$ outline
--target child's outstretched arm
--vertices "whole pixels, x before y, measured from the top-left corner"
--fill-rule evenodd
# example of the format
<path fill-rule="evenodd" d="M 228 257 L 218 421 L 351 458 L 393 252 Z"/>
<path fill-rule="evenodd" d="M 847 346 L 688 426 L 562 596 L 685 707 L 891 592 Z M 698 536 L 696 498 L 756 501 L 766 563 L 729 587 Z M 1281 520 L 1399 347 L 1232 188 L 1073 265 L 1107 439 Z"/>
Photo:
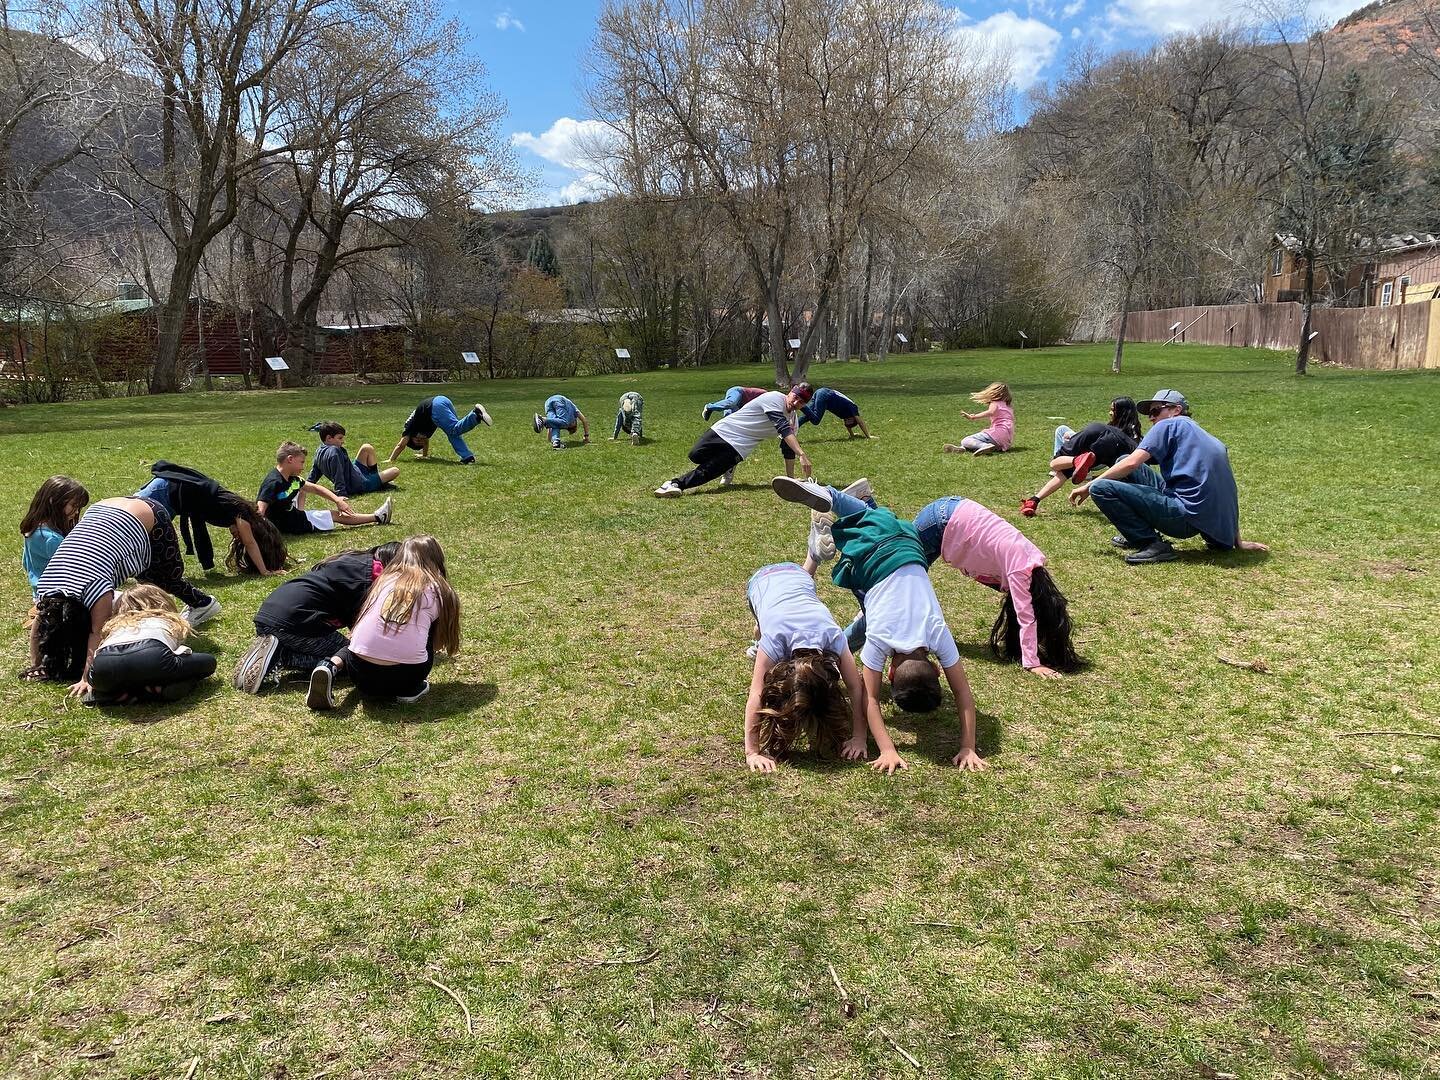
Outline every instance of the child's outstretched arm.
<path fill-rule="evenodd" d="M 114 592 L 107 592 L 90 608 L 91 628 L 88 638 L 86 655 L 79 680 L 70 686 L 68 692 L 75 697 L 81 697 L 90 692 L 92 688 L 88 680 L 92 661 L 102 638 L 103 627 L 113 614 Z"/>
<path fill-rule="evenodd" d="M 408 441 L 407 437 L 402 434 L 401 438 L 397 443 L 389 456 L 388 461 L 392 463 L 398 461 L 404 449 L 406 448 Z"/>
<path fill-rule="evenodd" d="M 583 432 L 583 441 L 589 444 L 590 436 L 588 422 L 584 414 L 577 410 L 577 417 L 582 426 Z"/>
<path fill-rule="evenodd" d="M 352 513 L 351 508 L 347 499 L 334 493 L 322 486 L 307 481 L 301 488 L 301 494 L 317 494 L 330 502 L 343 513 Z"/>
<path fill-rule="evenodd" d="M 841 675 L 851 699 L 852 713 L 852 736 L 841 748 L 841 757 L 846 760 L 855 761 L 864 760 L 868 753 L 867 696 L 864 684 L 850 649 L 846 646 L 840 656 L 839 666 Z"/>
<path fill-rule="evenodd" d="M 744 716 L 744 743 L 746 763 L 751 771 L 769 773 L 775 770 L 776 764 L 773 759 L 759 751 L 758 740 L 758 717 L 765 677 L 774 663 L 763 650 L 757 649 L 751 683 Z"/>
<path fill-rule="evenodd" d="M 976 751 L 976 710 L 968 680 L 962 662 L 958 661 L 943 670 L 955 700 L 961 727 L 961 750 L 952 760 L 953 764 L 965 771 L 983 771 L 987 766 Z"/>
<path fill-rule="evenodd" d="M 623 425 L 624 412 L 623 409 L 617 409 L 614 427 L 611 438 L 612 442 L 618 438 Z"/>
<path fill-rule="evenodd" d="M 880 752 L 876 760 L 870 763 L 871 768 L 892 775 L 896 769 L 908 768 L 906 764 L 899 755 L 883 722 L 879 706 L 881 672 L 864 667 L 862 671 L 865 694 L 866 717 L 871 736 L 875 739 Z"/>

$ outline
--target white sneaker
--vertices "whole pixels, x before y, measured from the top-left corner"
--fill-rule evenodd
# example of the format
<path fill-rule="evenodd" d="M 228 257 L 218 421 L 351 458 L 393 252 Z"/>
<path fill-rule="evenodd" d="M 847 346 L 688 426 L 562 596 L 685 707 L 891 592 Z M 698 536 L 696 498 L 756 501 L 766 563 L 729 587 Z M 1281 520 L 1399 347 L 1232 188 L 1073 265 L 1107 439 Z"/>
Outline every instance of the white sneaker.
<path fill-rule="evenodd" d="M 269 635 L 262 635 L 257 637 L 238 663 L 232 681 L 234 688 L 244 693 L 259 694 L 279 646 L 279 638 Z"/>
<path fill-rule="evenodd" d="M 474 410 L 478 417 L 481 423 L 488 427 L 493 425 L 492 417 L 484 407 L 477 402 L 474 406 Z"/>
<path fill-rule="evenodd" d="M 411 704 L 417 702 L 429 692 L 430 688 L 430 684 L 427 679 L 422 685 L 421 689 L 414 695 L 406 696 L 396 695 L 395 702 L 402 704 Z"/>
<path fill-rule="evenodd" d="M 642 439 L 641 435 L 638 433 L 632 433 L 630 440 L 631 446 L 637 446 L 641 445 Z"/>
<path fill-rule="evenodd" d="M 388 496 L 382 505 L 375 510 L 374 516 L 377 523 L 387 525 L 391 523 L 393 515 L 392 499 Z"/>
<path fill-rule="evenodd" d="M 812 511 L 812 520 L 807 545 L 807 553 L 818 564 L 823 564 L 834 559 L 838 552 L 830 529 L 834 519 L 833 514 Z"/>
<path fill-rule="evenodd" d="M 828 491 L 822 486 L 810 480 L 801 480 L 787 476 L 775 476 L 772 481 L 772 488 L 778 496 L 787 501 L 799 503 L 815 511 L 828 512 L 832 510 L 832 501 Z"/>
<path fill-rule="evenodd" d="M 733 467 L 724 473 L 720 480 L 720 486 L 731 486 L 735 481 L 735 471 Z"/>
<path fill-rule="evenodd" d="M 182 612 L 182 617 L 192 629 L 200 626 L 217 616 L 220 612 L 222 607 L 218 599 L 212 596 L 209 602 L 198 609 L 187 606 Z"/>
<path fill-rule="evenodd" d="M 672 498 L 679 497 L 683 494 L 683 490 L 673 481 L 667 481 L 654 491 L 655 497 L 668 498 Z"/>
<path fill-rule="evenodd" d="M 854 481 L 849 485 L 842 489 L 843 493 L 849 495 L 862 501 L 869 502 L 873 497 L 872 485 L 868 479 L 863 477 Z"/>
<path fill-rule="evenodd" d="M 746 658 L 755 659 L 759 650 L 759 640 L 750 642 L 745 651 Z"/>

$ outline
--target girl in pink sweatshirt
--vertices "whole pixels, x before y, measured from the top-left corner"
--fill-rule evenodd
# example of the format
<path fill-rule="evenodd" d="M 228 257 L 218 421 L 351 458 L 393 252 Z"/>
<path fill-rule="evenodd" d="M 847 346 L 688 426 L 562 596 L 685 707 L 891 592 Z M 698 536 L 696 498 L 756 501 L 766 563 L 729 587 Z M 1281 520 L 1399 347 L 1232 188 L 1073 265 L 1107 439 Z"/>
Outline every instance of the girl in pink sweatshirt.
<path fill-rule="evenodd" d="M 1002 382 L 995 382 L 970 396 L 973 401 L 986 406 L 981 413 L 962 413 L 968 420 L 989 420 L 989 425 L 985 430 L 966 437 L 958 444 L 945 444 L 944 451 L 948 453 L 969 452 L 977 456 L 989 453 L 1006 451 L 1011 447 L 1014 431 L 1013 399 L 1007 385 Z"/>

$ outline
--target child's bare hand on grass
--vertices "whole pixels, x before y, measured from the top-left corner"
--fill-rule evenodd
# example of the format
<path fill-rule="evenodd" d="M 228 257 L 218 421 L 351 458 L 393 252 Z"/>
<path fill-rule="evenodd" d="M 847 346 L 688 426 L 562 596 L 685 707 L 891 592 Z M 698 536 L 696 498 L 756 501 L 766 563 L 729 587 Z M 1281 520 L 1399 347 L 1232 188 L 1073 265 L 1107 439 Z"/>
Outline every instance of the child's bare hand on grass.
<path fill-rule="evenodd" d="M 83 678 L 70 685 L 67 692 L 69 696 L 80 698 L 91 692 L 92 686 Z"/>
<path fill-rule="evenodd" d="M 863 761 L 868 755 L 868 743 L 866 735 L 847 739 L 841 746 L 840 755 L 843 760 L 850 761 Z"/>
<path fill-rule="evenodd" d="M 1068 500 L 1072 506 L 1079 506 L 1090 496 L 1089 483 L 1075 488 L 1069 493 Z"/>
<path fill-rule="evenodd" d="M 908 767 L 896 751 L 882 752 L 875 761 L 869 763 L 872 770 L 882 771 L 887 775 L 892 775 L 898 769 L 904 769 Z"/>
<path fill-rule="evenodd" d="M 1031 673 L 1040 677 L 1048 679 L 1058 679 L 1062 677 L 1061 672 L 1044 665 L 1038 665 L 1035 667 L 1028 669 Z"/>
<path fill-rule="evenodd" d="M 773 759 L 765 755 L 757 753 L 753 753 L 746 756 L 747 765 L 752 772 L 770 773 L 775 771 L 776 764 Z"/>
<path fill-rule="evenodd" d="M 974 749 L 960 751 L 952 760 L 952 763 L 963 771 L 984 771 L 988 766 Z"/>

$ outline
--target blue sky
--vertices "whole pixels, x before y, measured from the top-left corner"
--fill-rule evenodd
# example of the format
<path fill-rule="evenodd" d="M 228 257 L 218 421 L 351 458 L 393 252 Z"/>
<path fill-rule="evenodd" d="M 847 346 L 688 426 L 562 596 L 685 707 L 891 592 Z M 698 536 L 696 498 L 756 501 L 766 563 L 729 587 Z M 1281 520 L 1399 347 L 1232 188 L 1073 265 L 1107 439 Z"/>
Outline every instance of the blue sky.
<path fill-rule="evenodd" d="M 522 164 L 538 173 L 538 183 L 528 202 L 533 206 L 575 201 L 594 190 L 575 146 L 591 121 L 580 91 L 581 66 L 602 0 L 447 0 L 451 11 L 469 27 L 471 53 L 486 66 L 491 86 L 508 102 L 509 112 L 504 129 Z M 1062 72 L 1069 52 L 1092 42 L 1106 52 L 1145 46 L 1168 33 L 1187 30 L 1228 17 L 1237 21 L 1253 16 L 1260 4 L 1253 0 L 1032 0 L 1008 3 L 987 0 L 952 5 L 963 33 L 972 34 L 1005 51 L 1011 58 L 1012 84 L 1019 93 Z M 1328 25 L 1367 0 L 1310 0 L 1311 19 Z"/>

